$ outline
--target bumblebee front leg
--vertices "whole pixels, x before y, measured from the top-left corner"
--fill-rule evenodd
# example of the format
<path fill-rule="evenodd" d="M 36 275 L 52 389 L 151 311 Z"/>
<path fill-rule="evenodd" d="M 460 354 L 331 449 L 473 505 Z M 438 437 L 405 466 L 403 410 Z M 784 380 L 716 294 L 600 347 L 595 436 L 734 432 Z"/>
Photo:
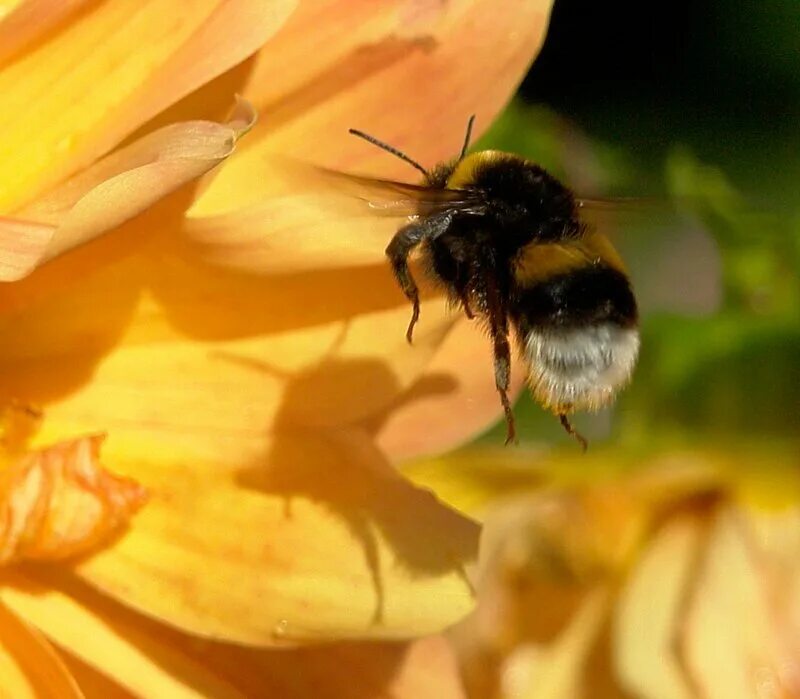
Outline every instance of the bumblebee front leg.
<path fill-rule="evenodd" d="M 386 249 L 386 254 L 390 261 L 395 276 L 404 294 L 412 302 L 412 317 L 407 330 L 406 337 L 410 344 L 412 341 L 413 329 L 419 318 L 420 308 L 418 289 L 408 267 L 408 258 L 411 252 L 424 238 L 424 230 L 422 224 L 412 223 L 401 228 L 392 239 Z"/>
<path fill-rule="evenodd" d="M 408 268 L 408 258 L 415 247 L 425 240 L 436 236 L 446 229 L 453 217 L 449 214 L 441 217 L 424 219 L 418 222 L 411 223 L 401 228 L 394 236 L 387 247 L 385 252 L 390 261 L 395 276 L 404 294 L 412 302 L 412 316 L 406 334 L 407 342 L 412 343 L 413 331 L 420 314 L 420 306 L 418 288 Z"/>

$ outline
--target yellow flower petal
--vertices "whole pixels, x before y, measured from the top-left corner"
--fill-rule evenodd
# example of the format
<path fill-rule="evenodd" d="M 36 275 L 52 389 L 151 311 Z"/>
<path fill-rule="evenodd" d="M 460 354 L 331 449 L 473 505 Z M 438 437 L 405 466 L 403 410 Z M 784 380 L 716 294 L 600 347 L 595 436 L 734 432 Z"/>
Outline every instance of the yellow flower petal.
<path fill-rule="evenodd" d="M 88 165 L 144 122 L 175 101 L 250 55 L 277 30 L 295 6 L 294 0 L 234 0 L 184 0 L 166 3 L 160 0 L 143 0 L 133 8 L 126 3 L 95 3 L 59 26 L 45 39 L 0 68 L 0 211 L 9 211 L 27 203 L 70 174 Z"/>
<path fill-rule="evenodd" d="M 342 643 L 290 650 L 266 650 L 213 642 L 189 636 L 134 613 L 65 576 L 39 574 L 38 581 L 18 575 L 9 578 L 0 595 L 21 614 L 35 622 L 66 651 L 68 666 L 75 667 L 71 654 L 81 659 L 75 674 L 90 696 L 127 696 L 184 698 L 211 697 L 222 699 L 266 696 L 287 699 L 305 699 L 312 696 L 327 699 L 349 699 L 358 691 L 369 697 L 388 696 L 398 699 L 463 699 L 452 651 L 442 637 L 431 637 L 408 643 Z M 89 688 L 100 686 L 104 694 L 90 693 Z"/>
<path fill-rule="evenodd" d="M 256 453 L 249 467 L 224 462 L 219 453 L 211 461 L 190 433 L 182 444 L 146 442 L 140 438 L 126 444 L 116 435 L 105 453 L 116 467 L 139 478 L 151 491 L 151 499 L 123 540 L 77 565 L 78 573 L 98 587 L 135 608 L 200 635 L 262 645 L 278 644 L 315 638 L 360 637 L 394 638 L 433 633 L 461 618 L 471 607 L 471 593 L 462 570 L 476 555 L 478 526 L 440 505 L 428 492 L 417 490 L 398 476 L 365 439 L 339 431 L 328 436 L 292 432 L 265 439 L 269 452 L 260 459 Z"/>
<path fill-rule="evenodd" d="M 105 158 L 24 210 L 23 215 L 37 222 L 26 224 L 10 219 L 0 220 L 0 281 L 15 281 L 27 275 L 40 264 L 84 243 L 132 218 L 175 190 L 206 173 L 230 155 L 238 138 L 250 128 L 256 119 L 250 104 L 242 103 L 226 125 L 200 121 L 179 123 L 158 130 Z"/>
<path fill-rule="evenodd" d="M 182 224 L 182 230 L 195 245 L 197 253 L 202 259 L 221 267 L 258 274 L 292 273 L 317 269 L 339 269 L 386 263 L 385 249 L 390 239 L 404 221 L 371 215 L 365 206 L 353 210 L 360 202 L 348 201 L 340 194 L 322 191 L 317 194 L 289 194 L 268 199 L 262 203 L 236 212 L 206 217 L 190 217 Z"/>
<path fill-rule="evenodd" d="M 378 433 L 378 445 L 397 462 L 450 449 L 467 441 L 499 419 L 502 411 L 495 385 L 491 343 L 476 323 L 461 319 L 449 333 L 422 375 L 400 399 L 400 404 L 390 414 Z M 517 395 L 521 391 L 524 378 L 522 367 L 513 368 L 511 395 Z"/>
<path fill-rule="evenodd" d="M 184 257 L 142 252 L 87 275 L 70 255 L 42 269 L 70 288 L 35 299 L 35 289 L 24 295 L 10 285 L 18 310 L 0 318 L 0 370 L 5 391 L 24 402 L 46 406 L 47 419 L 64 427 L 51 437 L 59 440 L 81 431 L 114 431 L 135 428 L 159 432 L 195 433 L 199 439 L 224 442 L 226 460 L 236 459 L 229 439 L 241 436 L 243 452 L 247 453 L 246 440 L 259 437 L 275 423 L 302 425 L 342 425 L 379 417 L 420 374 L 454 320 L 441 300 L 426 302 L 414 346 L 404 340 L 410 308 L 397 305 L 400 294 L 386 269 L 311 274 L 273 279 L 214 273 Z"/>
<path fill-rule="evenodd" d="M 55 651 L 41 635 L 0 603 L 0 690 L 3 696 L 18 699 L 82 699 L 83 695 Z"/>
<path fill-rule="evenodd" d="M 129 621 L 133 615 L 121 615 L 121 621 L 103 612 L 113 606 L 96 594 L 88 594 L 73 583 L 67 594 L 57 591 L 58 577 L 40 576 L 44 582 L 16 573 L 4 573 L 4 584 L 0 593 L 0 599 L 12 609 L 42 630 L 54 641 L 70 653 L 95 666 L 130 691 L 141 697 L 166 697 L 178 699 L 199 699 L 209 697 L 224 699 L 243 699 L 243 695 L 221 678 L 217 677 L 199 662 L 163 640 L 158 633 L 145 633 Z"/>
<path fill-rule="evenodd" d="M 694 688 L 686 674 L 679 652 L 679 638 L 682 631 L 682 617 L 684 606 L 692 588 L 693 577 L 703 541 L 703 523 L 697 518 L 687 516 L 670 521 L 651 543 L 635 566 L 621 593 L 615 612 L 614 637 L 614 660 L 621 683 L 635 696 L 650 699 L 695 699 Z"/>
<path fill-rule="evenodd" d="M 45 560 L 62 559 L 92 550 L 120 531 L 146 499 L 145 490 L 134 481 L 117 477 L 99 466 L 98 459 L 102 436 L 93 436 L 55 445 L 47 449 L 30 453 L 7 466 L 0 473 L 0 565 L 22 559 Z"/>
<path fill-rule="evenodd" d="M 543 40 L 551 4 L 549 0 L 510 0 L 499 13 L 493 0 L 446 3 L 420 23 L 408 22 L 414 6 L 407 0 L 386 3 L 369 9 L 370 3 L 339 1 L 303 6 L 290 20 L 279 36 L 259 53 L 257 68 L 243 94 L 255 104 L 264 118 L 244 149 L 231 160 L 191 210 L 191 216 L 200 217 L 223 213 L 260 202 L 272 192 L 269 177 L 264 176 L 267 155 L 276 152 L 340 169 L 354 169 L 374 175 L 412 180 L 416 177 L 408 165 L 347 134 L 348 127 L 359 127 L 399 148 L 429 167 L 458 153 L 469 114 L 477 113 L 477 130 L 485 129 L 510 97 Z M 274 89 L 276 72 L 284 76 Z"/>

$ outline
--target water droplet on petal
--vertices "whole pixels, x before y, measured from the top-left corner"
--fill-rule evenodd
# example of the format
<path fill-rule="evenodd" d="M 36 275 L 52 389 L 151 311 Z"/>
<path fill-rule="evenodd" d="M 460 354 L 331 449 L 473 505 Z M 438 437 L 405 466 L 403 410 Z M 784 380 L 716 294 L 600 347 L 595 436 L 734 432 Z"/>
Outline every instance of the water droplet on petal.
<path fill-rule="evenodd" d="M 286 637 L 289 625 L 288 619 L 280 619 L 275 625 L 272 630 L 272 635 L 276 638 L 281 639 Z"/>

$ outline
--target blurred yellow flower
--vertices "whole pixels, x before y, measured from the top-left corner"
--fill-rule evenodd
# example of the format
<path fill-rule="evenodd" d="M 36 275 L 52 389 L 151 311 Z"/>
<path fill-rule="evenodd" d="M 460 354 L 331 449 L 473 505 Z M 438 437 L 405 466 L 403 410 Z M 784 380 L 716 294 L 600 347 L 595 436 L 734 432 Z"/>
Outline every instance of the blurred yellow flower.
<path fill-rule="evenodd" d="M 366 221 L 313 223 L 303 195 L 281 183 L 270 154 L 288 154 L 333 167 L 406 177 L 393 161 L 345 136 L 350 125 L 372 131 L 427 163 L 451 156 L 469 113 L 485 127 L 503 106 L 541 44 L 550 6 L 548 0 L 512 0 L 499 13 L 493 1 L 206 0 L 123 2 L 0 1 L 0 280 L 0 399 L 43 409 L 41 425 L 13 448 L 7 470 L 29 474 L 34 454 L 48 463 L 38 483 L 55 483 L 93 450 L 89 435 L 106 434 L 101 458 L 117 476 L 98 470 L 96 478 L 146 487 L 149 500 L 124 529 L 141 498 L 112 517 L 106 491 L 90 507 L 97 519 L 58 517 L 48 540 L 47 559 L 94 548 L 70 565 L 6 565 L 0 610 L 4 655 L 0 685 L 15 696 L 80 696 L 76 679 L 87 696 L 352 696 L 355 681 L 367 696 L 461 696 L 453 659 L 440 631 L 470 610 L 473 594 L 462 570 L 476 556 L 478 526 L 397 475 L 390 462 L 457 444 L 495 418 L 496 401 L 487 366 L 489 352 L 480 336 L 431 303 L 413 349 L 403 339 L 408 310 L 381 257 L 387 234 Z M 33 513 L 41 502 L 53 516 L 65 501 L 15 487 L 8 491 Z M 346 638 L 383 640 L 278 653 L 269 646 Z M 86 489 L 68 492 L 66 512 L 86 514 Z M 13 612 L 37 627 L 58 646 L 59 656 Z M 59 471 L 51 455 L 70 454 Z M 244 98 L 226 120 L 235 92 Z M 84 534 L 67 549 L 70 531 Z"/>
<path fill-rule="evenodd" d="M 800 488 L 796 458 L 692 453 L 662 456 L 642 464 L 619 464 L 619 456 L 599 453 L 580 460 L 527 455 L 529 493 L 499 499 L 491 484 L 505 481 L 507 493 L 521 489 L 521 473 L 504 453 L 466 454 L 446 465 L 450 489 L 445 498 L 478 513 L 481 509 L 479 491 L 488 492 L 479 589 L 477 610 L 452 632 L 470 696 L 476 699 L 557 699 L 641 697 L 645 699 L 756 699 L 800 696 Z M 419 464 L 410 470 L 416 481 L 431 483 L 431 464 Z M 480 475 L 483 462 L 495 464 L 495 473 Z M 509 474 L 519 477 L 511 490 Z M 583 470 L 576 479 L 563 474 Z"/>

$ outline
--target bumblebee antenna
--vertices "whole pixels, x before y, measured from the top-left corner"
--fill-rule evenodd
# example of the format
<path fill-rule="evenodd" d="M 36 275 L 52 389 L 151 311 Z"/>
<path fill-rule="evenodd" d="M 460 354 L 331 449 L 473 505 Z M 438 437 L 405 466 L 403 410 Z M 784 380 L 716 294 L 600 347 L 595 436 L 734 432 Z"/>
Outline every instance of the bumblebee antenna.
<path fill-rule="evenodd" d="M 467 125 L 465 137 L 459 158 L 459 160 L 463 159 L 469 147 L 473 126 L 476 117 L 474 113 L 469 118 Z"/>
<path fill-rule="evenodd" d="M 359 130 L 350 128 L 349 133 L 363 139 L 372 144 L 384 150 L 406 162 L 421 172 L 427 179 L 428 175 L 428 171 L 417 162 L 401 151 Z"/>

